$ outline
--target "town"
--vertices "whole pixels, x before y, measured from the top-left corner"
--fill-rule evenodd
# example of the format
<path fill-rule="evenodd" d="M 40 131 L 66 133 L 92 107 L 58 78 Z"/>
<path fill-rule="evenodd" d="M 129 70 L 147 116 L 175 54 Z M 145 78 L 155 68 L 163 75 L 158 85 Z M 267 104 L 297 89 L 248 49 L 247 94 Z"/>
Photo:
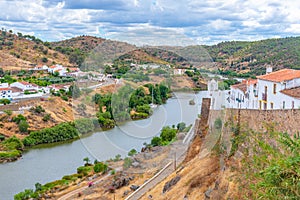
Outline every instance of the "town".
<path fill-rule="evenodd" d="M 212 105 L 211 105 L 213 109 L 221 109 L 221 107 L 240 109 L 257 109 L 261 110 L 290 109 L 296 109 L 300 108 L 300 70 L 288 69 L 283 69 L 276 71 L 272 71 L 272 67 L 268 66 L 266 69 L 266 74 L 264 75 L 257 76 L 257 79 L 245 79 L 240 82 L 242 83 L 231 85 L 230 90 L 220 91 L 218 87 L 218 82 L 214 80 L 209 81 L 208 86 L 208 90 L 212 99 Z"/>

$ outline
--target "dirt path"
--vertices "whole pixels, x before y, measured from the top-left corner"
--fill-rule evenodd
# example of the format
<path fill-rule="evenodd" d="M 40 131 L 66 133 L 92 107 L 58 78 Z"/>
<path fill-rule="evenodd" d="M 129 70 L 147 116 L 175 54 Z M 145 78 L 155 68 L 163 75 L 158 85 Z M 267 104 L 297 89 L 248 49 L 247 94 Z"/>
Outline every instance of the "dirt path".
<path fill-rule="evenodd" d="M 78 193 L 82 192 L 90 186 L 86 185 L 84 186 L 83 186 L 66 194 L 58 198 L 57 200 L 66 200 L 76 195 L 78 195 Z M 96 179 L 93 181 L 94 185 L 102 181 L 111 175 L 109 174 L 108 174 L 103 177 L 99 177 L 101 178 Z"/>

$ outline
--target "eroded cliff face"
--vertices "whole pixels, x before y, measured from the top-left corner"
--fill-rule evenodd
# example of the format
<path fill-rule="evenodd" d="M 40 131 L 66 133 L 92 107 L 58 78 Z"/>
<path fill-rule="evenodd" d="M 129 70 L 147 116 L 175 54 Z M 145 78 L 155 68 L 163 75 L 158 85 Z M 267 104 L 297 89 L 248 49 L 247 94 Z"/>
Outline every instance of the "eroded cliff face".
<path fill-rule="evenodd" d="M 141 198 L 147 200 L 150 196 L 154 199 L 183 199 L 187 200 L 212 199 L 239 199 L 252 198 L 256 196 L 250 188 L 250 184 L 255 182 L 256 178 L 247 178 L 250 172 L 255 170 L 251 164 L 254 155 L 260 156 L 260 153 L 255 152 L 257 142 L 253 137 L 260 137 L 261 133 L 265 133 L 261 139 L 272 146 L 276 143 L 270 134 L 274 131 L 287 132 L 291 135 L 295 134 L 300 128 L 299 126 L 300 114 L 298 110 L 280 110 L 270 111 L 248 110 L 232 110 L 229 109 L 221 111 L 214 111 L 210 110 L 206 114 L 202 112 L 201 117 L 196 124 L 197 133 L 189 148 L 185 161 L 176 171 Z M 164 187 L 170 183 L 174 179 L 179 179 L 168 190 L 163 193 Z M 221 120 L 221 129 L 215 122 Z"/>

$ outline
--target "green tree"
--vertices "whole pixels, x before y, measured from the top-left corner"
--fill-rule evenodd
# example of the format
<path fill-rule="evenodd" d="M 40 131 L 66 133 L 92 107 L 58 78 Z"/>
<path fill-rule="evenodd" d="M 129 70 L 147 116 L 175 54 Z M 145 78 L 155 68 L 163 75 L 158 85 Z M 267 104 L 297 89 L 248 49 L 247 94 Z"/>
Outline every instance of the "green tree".
<path fill-rule="evenodd" d="M 26 122 L 28 121 L 22 120 L 19 122 L 18 128 L 19 126 L 19 131 L 23 133 L 24 133 L 28 132 L 29 124 Z"/>
<path fill-rule="evenodd" d="M 131 149 L 128 153 L 128 156 L 132 156 L 138 153 L 137 152 L 135 149 Z"/>
<path fill-rule="evenodd" d="M 165 127 L 164 126 L 161 132 L 160 137 L 161 137 L 163 142 L 169 142 L 173 140 L 176 136 L 176 131 L 177 133 L 176 129 L 173 129 L 168 126 Z"/>
<path fill-rule="evenodd" d="M 90 159 L 87 157 L 86 157 L 82 160 L 85 162 L 85 166 L 89 165 Z"/>
<path fill-rule="evenodd" d="M 151 141 L 151 145 L 155 147 L 156 146 L 161 146 L 162 145 L 162 141 L 161 137 L 153 137 Z"/>

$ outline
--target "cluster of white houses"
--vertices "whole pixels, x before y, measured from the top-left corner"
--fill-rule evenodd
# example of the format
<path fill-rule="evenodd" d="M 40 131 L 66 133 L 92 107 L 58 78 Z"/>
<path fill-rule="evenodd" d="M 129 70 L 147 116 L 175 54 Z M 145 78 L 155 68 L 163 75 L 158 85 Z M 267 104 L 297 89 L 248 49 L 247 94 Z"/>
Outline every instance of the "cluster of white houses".
<path fill-rule="evenodd" d="M 240 84 L 232 85 L 229 93 L 227 94 L 229 95 L 226 99 L 226 103 L 227 107 L 231 108 L 252 109 L 272 110 L 273 109 L 296 109 L 300 108 L 300 70 L 287 69 L 283 69 L 278 71 L 272 72 L 272 68 L 267 68 L 267 74 L 259 76 L 255 80 L 253 79 L 243 80 Z"/>
<path fill-rule="evenodd" d="M 43 71 L 51 74 L 58 73 L 59 76 L 79 76 L 77 75 L 81 72 L 79 68 L 71 68 L 62 66 L 62 65 L 57 64 L 49 67 L 46 65 L 38 65 L 35 67 L 30 69 L 30 70 L 35 71 Z"/>
<path fill-rule="evenodd" d="M 20 81 L 22 82 L 15 82 L 11 84 L 5 83 L 1 83 L 0 86 L 0 99 L 7 99 L 12 100 L 28 98 L 35 98 L 50 94 L 51 91 L 58 91 L 62 89 L 66 91 L 68 91 L 70 86 L 69 84 L 59 85 L 55 85 L 55 84 L 45 87 L 41 87 L 35 84 L 26 82 L 24 81 Z"/>

